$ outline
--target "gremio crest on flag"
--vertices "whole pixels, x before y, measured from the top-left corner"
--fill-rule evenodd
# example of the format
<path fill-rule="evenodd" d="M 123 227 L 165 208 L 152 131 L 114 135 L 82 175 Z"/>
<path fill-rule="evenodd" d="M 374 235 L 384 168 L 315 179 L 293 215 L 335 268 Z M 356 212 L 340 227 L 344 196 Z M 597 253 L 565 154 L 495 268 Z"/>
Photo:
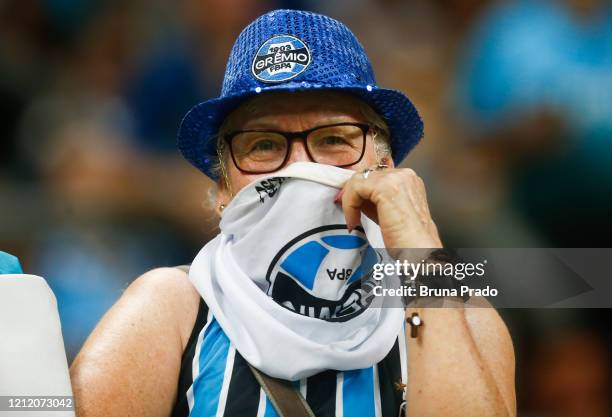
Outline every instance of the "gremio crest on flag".
<path fill-rule="evenodd" d="M 372 273 L 374 264 L 380 261 L 380 255 L 369 244 L 363 231 L 358 229 L 349 234 L 345 225 L 330 225 L 316 228 L 302 234 L 286 244 L 273 259 L 266 275 L 266 279 L 269 283 L 268 294 L 279 304 L 299 314 L 329 321 L 346 321 L 362 313 L 373 302 L 368 286 L 373 282 Z"/>

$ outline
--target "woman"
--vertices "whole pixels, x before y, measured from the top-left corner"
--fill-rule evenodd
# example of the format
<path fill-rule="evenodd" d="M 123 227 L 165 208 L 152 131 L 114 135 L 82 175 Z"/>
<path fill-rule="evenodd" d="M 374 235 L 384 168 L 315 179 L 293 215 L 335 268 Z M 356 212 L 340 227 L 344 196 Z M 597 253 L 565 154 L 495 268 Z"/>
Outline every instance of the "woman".
<path fill-rule="evenodd" d="M 425 325 L 415 339 L 405 335 L 375 339 L 379 329 L 373 328 L 358 344 L 344 351 L 317 345 L 321 352 L 303 349 L 303 357 L 277 348 L 290 342 L 271 336 L 284 324 L 273 323 L 262 336 L 254 335 L 249 321 L 260 306 L 242 312 L 236 302 L 251 306 L 252 300 L 226 296 L 217 288 L 234 283 L 233 274 L 221 278 L 206 271 L 222 271 L 227 265 L 221 261 L 212 269 L 212 256 L 237 235 L 226 232 L 233 224 L 252 226 L 251 210 L 235 215 L 248 190 L 259 191 L 262 205 L 297 188 L 297 180 L 281 187 L 282 179 L 269 182 L 269 177 L 296 167 L 342 175 L 335 166 L 354 171 L 335 198 L 317 199 L 330 190 L 315 187 L 312 195 L 299 192 L 284 200 L 288 207 L 278 221 L 304 214 L 293 198 L 315 210 L 331 212 L 334 204 L 340 205 L 346 223 L 343 233 L 354 234 L 373 219 L 386 248 L 441 248 L 441 243 L 427 206 L 423 181 L 410 169 L 394 168 L 422 136 L 422 123 L 412 104 L 402 93 L 377 87 L 366 54 L 352 33 L 342 24 L 328 17 L 300 11 L 278 10 L 259 17 L 240 34 L 230 56 L 220 97 L 197 105 L 183 120 L 179 134 L 179 147 L 186 158 L 218 183 L 217 209 L 222 218 L 221 235 L 206 246 L 193 263 L 190 275 L 175 267 L 152 270 L 134 281 L 94 330 L 72 365 L 71 371 L 78 415 L 168 416 L 173 415 L 217 416 L 277 415 L 247 366 L 247 361 L 274 376 L 292 380 L 317 416 L 396 416 L 404 400 L 408 416 L 510 416 L 515 415 L 513 346 L 506 328 L 494 309 L 463 309 L 460 303 L 444 301 L 455 308 L 441 309 L 406 308 L 401 317 L 418 312 Z M 263 292 L 249 293 L 268 308 L 308 325 L 320 323 L 321 333 L 332 327 L 341 332 L 352 325 L 354 317 L 341 318 L 339 310 L 304 308 L 285 302 L 280 310 L 273 292 L 262 298 Z M 270 235 L 248 245 L 247 250 L 254 260 L 285 227 L 265 226 Z M 306 344 L 320 336 L 314 332 L 302 337 L 286 329 L 288 337 Z M 369 343 L 369 352 L 360 356 L 360 349 Z M 267 326 L 255 321 L 251 326 Z"/>

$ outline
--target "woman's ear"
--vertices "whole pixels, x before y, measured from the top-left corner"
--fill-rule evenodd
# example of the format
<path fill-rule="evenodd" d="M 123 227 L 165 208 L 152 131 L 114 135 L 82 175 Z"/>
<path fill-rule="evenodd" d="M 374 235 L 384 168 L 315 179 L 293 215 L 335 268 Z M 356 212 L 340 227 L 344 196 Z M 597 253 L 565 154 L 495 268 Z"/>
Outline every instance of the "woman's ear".
<path fill-rule="evenodd" d="M 385 156 L 380 160 L 380 164 L 386 165 L 387 167 L 391 168 L 395 168 L 394 162 L 392 158 L 389 156 Z"/>

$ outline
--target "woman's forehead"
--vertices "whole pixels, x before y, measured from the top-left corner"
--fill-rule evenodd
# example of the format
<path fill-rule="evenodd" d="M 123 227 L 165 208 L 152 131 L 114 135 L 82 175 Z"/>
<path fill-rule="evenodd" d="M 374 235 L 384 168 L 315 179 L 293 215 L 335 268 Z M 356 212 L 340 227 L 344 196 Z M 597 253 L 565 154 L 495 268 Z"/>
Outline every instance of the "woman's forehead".
<path fill-rule="evenodd" d="M 315 121 L 319 119 L 333 123 L 344 120 L 349 121 L 357 121 L 362 119 L 361 106 L 365 104 L 357 98 L 344 93 L 330 91 L 318 92 L 277 92 L 262 94 L 251 99 L 240 106 L 227 118 L 232 126 L 239 126 L 249 125 L 256 122 L 272 122 L 282 119 L 289 120 L 296 117 L 305 118 Z"/>

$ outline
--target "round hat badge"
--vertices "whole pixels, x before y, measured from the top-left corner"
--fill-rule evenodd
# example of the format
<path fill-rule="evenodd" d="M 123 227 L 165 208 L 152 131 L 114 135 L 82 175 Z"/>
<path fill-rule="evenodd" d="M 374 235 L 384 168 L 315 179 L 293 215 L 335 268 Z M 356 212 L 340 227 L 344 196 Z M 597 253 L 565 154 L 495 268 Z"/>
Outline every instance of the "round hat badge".
<path fill-rule="evenodd" d="M 264 42 L 258 50 L 253 60 L 252 67 L 252 74 L 259 80 L 268 83 L 284 82 L 293 78 L 305 71 L 311 61 L 311 53 L 305 42 L 293 36 L 287 35 L 279 35 L 271 38 Z"/>

